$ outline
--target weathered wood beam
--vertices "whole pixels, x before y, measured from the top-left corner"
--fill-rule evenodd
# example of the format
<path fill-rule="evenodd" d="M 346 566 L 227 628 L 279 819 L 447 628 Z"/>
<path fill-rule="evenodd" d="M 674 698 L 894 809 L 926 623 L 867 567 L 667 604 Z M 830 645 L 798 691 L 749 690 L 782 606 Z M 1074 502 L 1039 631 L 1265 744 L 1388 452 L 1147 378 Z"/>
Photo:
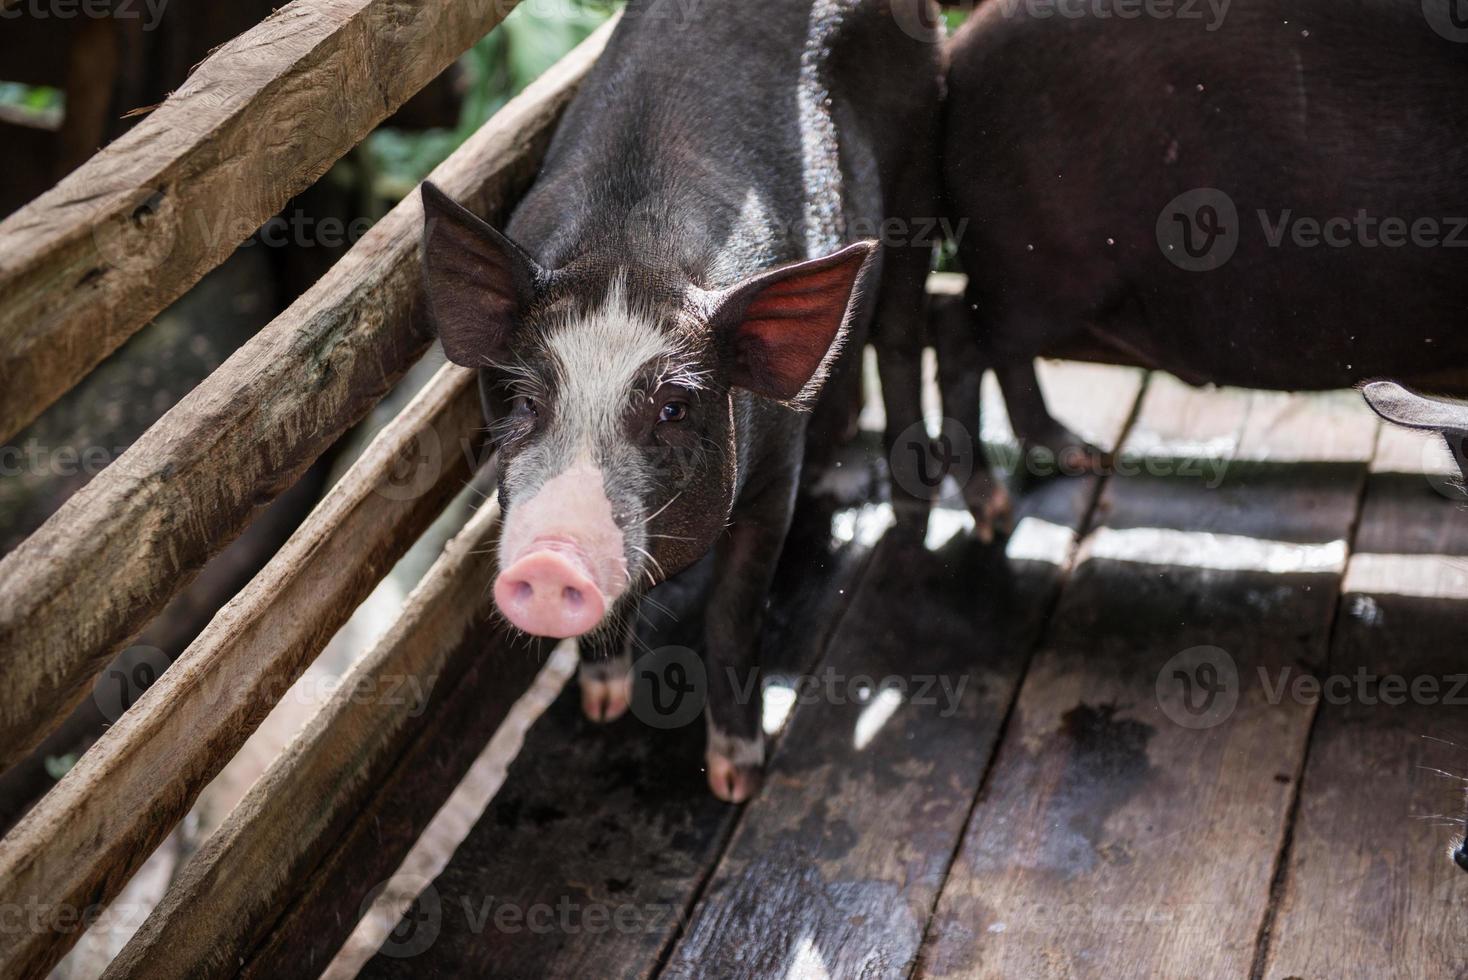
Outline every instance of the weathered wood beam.
<path fill-rule="evenodd" d="M 47 192 L 0 223 L 0 394 L 0 440 L 13 435 L 232 251 L 244 237 L 322 175 L 333 163 L 510 12 L 517 0 L 316 0 L 292 3 L 214 52 L 159 109 Z"/>
<path fill-rule="evenodd" d="M 490 623 L 492 600 L 485 584 L 492 575 L 498 506 L 491 502 L 479 510 L 412 593 L 396 623 L 371 652 L 346 675 L 336 693 L 185 868 L 163 900 L 104 975 L 109 978 L 133 976 L 193 978 L 233 976 L 283 910 L 294 906 L 318 866 L 353 822 L 361 819 L 395 766 L 423 731 L 440 723 L 442 705 L 472 664 L 486 659 L 491 675 L 502 677 L 497 698 L 477 698 L 476 711 L 492 730 L 534 675 L 540 661 Z M 447 779 L 442 793 L 450 792 L 455 781 Z M 469 759 L 479 750 L 467 745 Z"/>
<path fill-rule="evenodd" d="M 263 506 L 294 482 L 310 463 L 368 410 L 431 342 L 417 309 L 422 206 L 416 193 L 388 213 L 317 283 L 153 426 L 122 456 L 64 505 L 30 538 L 0 562 L 0 769 L 18 760 L 84 697 L 94 676 Z M 496 216 L 530 182 L 562 108 L 605 43 L 610 24 L 573 51 L 485 125 L 431 175 L 447 192 L 483 213 Z"/>
<path fill-rule="evenodd" d="M 461 451 L 461 443 L 482 426 L 472 371 L 450 365 L 386 428 L 268 564 L 215 618 L 163 675 L 0 842 L 0 906 L 40 910 L 19 929 L 0 931 L 0 976 L 43 976 L 81 934 L 76 925 L 81 910 L 109 902 L 376 584 L 470 477 L 477 451 Z"/>

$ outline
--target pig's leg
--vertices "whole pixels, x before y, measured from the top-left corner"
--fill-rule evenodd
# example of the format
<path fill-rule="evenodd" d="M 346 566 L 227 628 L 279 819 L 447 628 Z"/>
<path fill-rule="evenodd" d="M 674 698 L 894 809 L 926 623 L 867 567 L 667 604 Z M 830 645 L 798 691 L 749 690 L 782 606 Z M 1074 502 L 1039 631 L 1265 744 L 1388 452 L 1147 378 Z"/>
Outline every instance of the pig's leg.
<path fill-rule="evenodd" d="M 578 676 L 583 712 L 593 722 L 611 722 L 626 712 L 630 701 L 632 660 L 631 647 L 636 610 L 633 606 L 616 623 L 578 640 L 578 650 L 580 659 Z"/>
<path fill-rule="evenodd" d="M 1007 406 L 1011 423 L 1023 451 L 1021 470 L 1026 478 L 1100 471 L 1110 465 L 1110 455 L 1085 441 L 1054 418 L 1048 410 L 1038 380 L 1033 357 L 1013 355 L 998 358 L 994 367 Z"/>
<path fill-rule="evenodd" d="M 777 563 L 793 513 L 799 466 L 792 461 L 787 475 L 761 493 L 748 509 L 741 508 L 727 534 L 716 543 L 713 591 L 707 609 L 707 649 L 706 660 L 708 695 L 705 710 L 708 728 L 706 759 L 709 785 L 717 798 L 737 804 L 749 798 L 758 786 L 764 759 L 761 707 L 759 648 L 765 606 Z"/>
<path fill-rule="evenodd" d="M 926 285 L 935 247 L 942 238 L 938 161 L 941 125 L 937 110 L 939 99 L 935 88 L 921 118 L 914 118 L 897 166 L 889 166 L 885 173 L 882 269 L 871 331 L 872 343 L 876 353 L 886 421 L 885 442 L 894 511 L 904 524 L 920 527 L 926 523 L 928 509 L 938 489 L 929 478 L 943 465 L 930 448 L 924 453 L 922 441 L 911 437 L 922 420 L 922 355 L 927 333 Z"/>
<path fill-rule="evenodd" d="M 964 501 L 975 521 L 975 534 L 983 542 L 991 542 L 997 534 L 1008 533 L 1012 520 L 1011 500 L 1007 489 L 988 464 L 981 437 L 982 380 L 985 367 L 983 354 L 975 338 L 975 328 L 967 309 L 967 301 L 959 296 L 933 297 L 934 307 L 931 323 L 938 364 L 938 379 L 945 415 L 960 422 L 970 436 L 969 445 L 961 449 L 973 459 L 972 474 L 963 488 Z"/>
<path fill-rule="evenodd" d="M 883 443 L 889 465 L 892 503 L 899 520 L 911 524 L 923 524 L 936 489 L 924 477 L 924 470 L 931 472 L 935 466 L 932 449 L 912 451 L 911 434 L 921 422 L 922 356 L 925 333 L 923 322 L 930 252 L 910 247 L 896 247 L 885 251 L 879 296 L 872 330 L 873 344 L 876 351 L 886 423 Z"/>

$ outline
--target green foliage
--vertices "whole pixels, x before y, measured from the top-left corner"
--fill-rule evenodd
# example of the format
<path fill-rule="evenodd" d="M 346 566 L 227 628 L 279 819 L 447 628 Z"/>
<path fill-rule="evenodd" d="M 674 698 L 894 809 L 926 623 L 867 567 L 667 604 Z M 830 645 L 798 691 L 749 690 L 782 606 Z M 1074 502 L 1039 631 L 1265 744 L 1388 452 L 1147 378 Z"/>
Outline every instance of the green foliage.
<path fill-rule="evenodd" d="M 11 107 L 38 118 L 53 117 L 58 120 L 64 108 L 64 93 L 59 89 L 47 86 L 34 86 L 11 82 L 0 82 L 0 105 Z"/>
<path fill-rule="evenodd" d="M 394 201 L 400 199 L 509 100 L 605 21 L 619 4 L 605 0 L 527 0 L 464 55 L 460 63 L 468 82 L 459 122 L 454 128 L 415 132 L 383 128 L 372 134 L 364 143 L 359 159 L 370 173 L 372 195 Z"/>
<path fill-rule="evenodd" d="M 59 756 L 45 756 L 44 761 L 44 767 L 49 777 L 55 780 L 59 780 L 76 764 L 78 757 L 74 752 Z"/>

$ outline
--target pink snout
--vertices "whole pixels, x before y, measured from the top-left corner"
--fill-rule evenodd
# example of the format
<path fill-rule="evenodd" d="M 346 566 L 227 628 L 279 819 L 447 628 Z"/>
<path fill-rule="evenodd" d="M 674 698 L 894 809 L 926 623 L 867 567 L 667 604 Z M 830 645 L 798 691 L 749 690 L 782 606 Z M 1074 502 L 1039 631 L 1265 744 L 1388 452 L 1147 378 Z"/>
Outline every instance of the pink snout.
<path fill-rule="evenodd" d="M 547 547 L 528 551 L 499 575 L 495 584 L 495 599 L 500 609 L 513 625 L 527 633 L 554 638 L 563 638 L 581 635 L 592 629 L 601 621 L 606 609 L 606 600 L 595 582 L 590 568 L 580 555 Z"/>

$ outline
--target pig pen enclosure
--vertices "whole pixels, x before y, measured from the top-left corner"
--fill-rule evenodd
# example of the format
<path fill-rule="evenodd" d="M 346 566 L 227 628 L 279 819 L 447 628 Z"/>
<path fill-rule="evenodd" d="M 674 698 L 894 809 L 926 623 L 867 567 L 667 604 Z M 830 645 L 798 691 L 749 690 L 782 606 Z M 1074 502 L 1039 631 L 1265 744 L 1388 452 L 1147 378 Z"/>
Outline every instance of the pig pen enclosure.
<path fill-rule="evenodd" d="M 488 591 L 497 508 L 488 500 L 448 543 L 380 641 L 173 880 L 106 976 L 422 976 L 1450 976 L 1468 971 L 1468 879 L 1448 857 L 1461 818 L 1468 722 L 1458 640 L 1468 593 L 1468 517 L 1432 441 L 1380 425 L 1353 393 L 1288 394 L 1198 389 L 1126 366 L 1047 361 L 1041 380 L 1064 422 L 1119 455 L 1114 469 L 1035 482 L 1020 495 L 1013 534 L 995 546 L 974 541 L 955 500 L 940 502 L 924 531 L 892 523 L 878 441 L 863 436 L 800 511 L 780 568 L 767 631 L 766 728 L 775 739 L 762 790 L 742 808 L 719 803 L 704 788 L 702 724 L 663 724 L 647 711 L 599 727 L 581 718 L 572 681 L 532 724 L 500 787 L 450 855 L 404 891 L 417 897 L 375 952 L 349 968 L 333 959 L 517 703 L 546 688 L 548 647 L 503 633 Z M 260 225 L 504 15 L 504 4 L 343 0 L 287 6 L 220 49 L 143 122 L 0 226 L 0 426 L 8 440 L 234 249 L 209 228 Z M 417 300 L 421 207 L 413 194 L 0 564 L 0 767 L 16 764 L 93 691 L 114 656 L 431 346 Z M 0 976 L 46 976 L 372 589 L 472 476 L 482 428 L 472 372 L 447 365 L 384 430 L 268 563 L 0 841 Z M 605 42 L 604 27 L 507 106 L 431 174 L 435 183 L 482 215 L 501 219 L 532 177 L 559 114 Z M 650 650 L 696 645 L 698 610 L 670 582 L 642 638 Z M 985 435 L 997 457 L 1013 446 L 1001 420 Z"/>

